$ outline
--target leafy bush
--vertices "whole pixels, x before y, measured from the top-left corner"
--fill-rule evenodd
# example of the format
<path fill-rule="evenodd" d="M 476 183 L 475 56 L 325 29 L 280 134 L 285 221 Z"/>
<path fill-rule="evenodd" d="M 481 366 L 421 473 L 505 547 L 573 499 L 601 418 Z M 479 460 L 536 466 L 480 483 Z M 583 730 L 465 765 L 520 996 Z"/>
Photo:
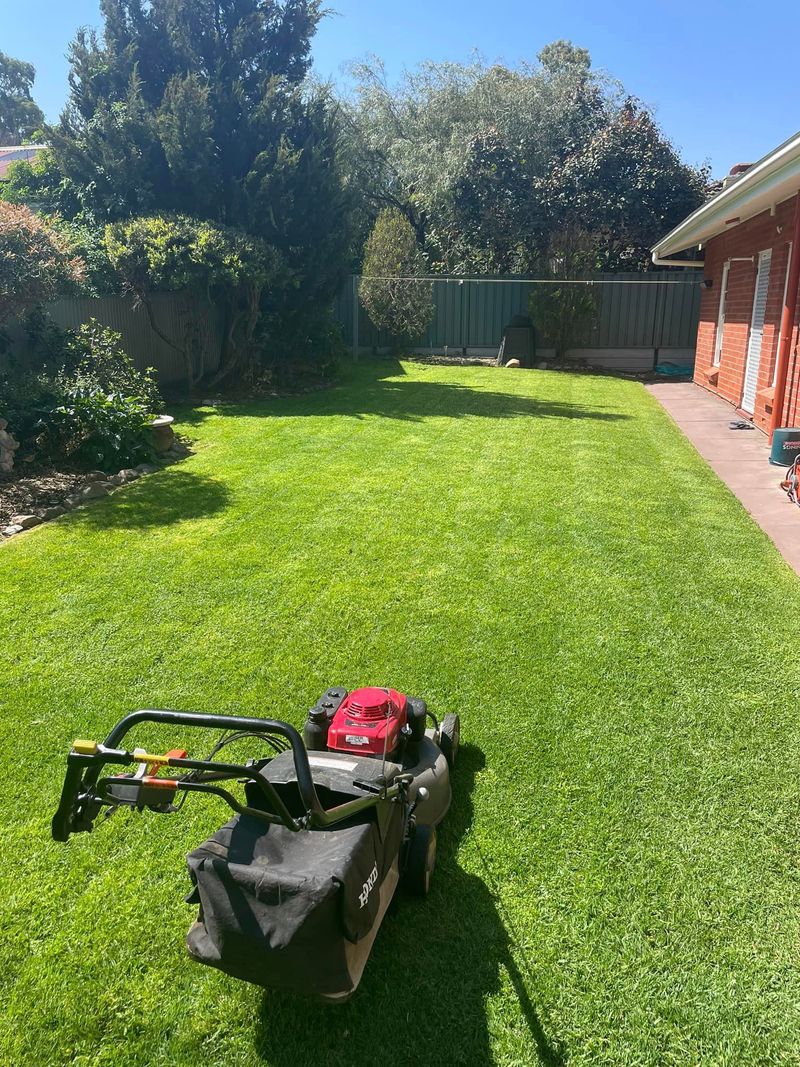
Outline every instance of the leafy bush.
<path fill-rule="evenodd" d="M 163 408 L 152 369 L 138 371 L 122 347 L 121 335 L 92 319 L 78 330 L 60 332 L 60 346 L 53 338 L 52 329 L 46 332 L 52 355 L 57 355 L 56 370 L 46 366 L 37 371 L 6 373 L 0 380 L 0 406 L 12 432 L 22 443 L 24 449 L 42 460 L 112 470 L 150 458 L 152 450 L 143 424 Z"/>
<path fill-rule="evenodd" d="M 0 327 L 33 308 L 55 298 L 61 290 L 77 285 L 83 277 L 83 263 L 72 255 L 64 238 L 26 207 L 0 201 Z"/>
<path fill-rule="evenodd" d="M 18 440 L 28 449 L 35 448 L 35 439 L 37 431 L 43 417 L 63 401 L 63 389 L 56 377 L 44 371 L 39 372 L 7 370 L 0 374 L 0 411 L 9 423 L 9 429 Z"/>
<path fill-rule="evenodd" d="M 569 281 L 573 284 L 542 284 L 532 286 L 529 302 L 529 310 L 538 334 L 540 347 L 554 347 L 557 359 L 563 359 L 569 349 L 587 344 L 597 321 L 598 303 L 596 291 L 589 285 L 578 283 L 590 281 L 595 262 L 591 236 L 576 227 L 566 227 L 550 245 L 546 261 L 541 264 L 538 272 L 541 277 Z"/>
<path fill-rule="evenodd" d="M 186 382 L 190 389 L 202 376 L 202 368 L 197 367 L 190 348 L 185 342 L 166 334 L 157 324 L 152 305 L 152 293 L 158 290 L 191 290 L 225 310 L 226 325 L 221 364 L 215 382 L 235 370 L 247 381 L 260 366 L 256 332 L 262 318 L 261 301 L 266 288 L 287 275 L 283 257 L 274 247 L 239 230 L 180 215 L 161 215 L 137 218 L 106 226 L 105 249 L 111 263 L 127 289 L 144 308 L 153 331 L 182 358 L 186 372 Z"/>
<path fill-rule="evenodd" d="M 78 218 L 70 220 L 55 215 L 52 220 L 52 224 L 57 233 L 62 237 L 71 253 L 80 259 L 84 266 L 82 293 L 88 296 L 100 296 L 106 294 L 118 294 L 120 290 L 120 280 L 112 264 L 105 247 L 103 228 Z"/>
<path fill-rule="evenodd" d="M 298 322 L 290 334 L 290 338 L 279 350 L 280 355 L 268 367 L 272 382 L 278 388 L 298 389 L 308 385 L 331 381 L 337 376 L 340 364 L 349 354 L 343 338 L 341 325 L 330 310 L 327 314 L 320 312 L 308 316 L 302 324 Z"/>
<path fill-rule="evenodd" d="M 49 412 L 43 427 L 43 443 L 48 453 L 63 455 L 82 465 L 95 466 L 103 470 L 114 471 L 123 466 L 137 463 L 152 457 L 152 448 L 144 430 L 144 424 L 152 412 L 142 399 L 71 383 L 65 390 L 63 402 Z"/>
<path fill-rule="evenodd" d="M 433 315 L 432 289 L 431 282 L 416 280 L 427 273 L 425 259 L 418 245 L 413 228 L 405 217 L 396 209 L 385 209 L 379 216 L 366 244 L 360 292 L 360 299 L 375 326 L 386 331 L 397 340 L 416 340 L 424 333 Z"/>
<path fill-rule="evenodd" d="M 117 393 L 129 398 L 140 400 L 150 412 L 158 413 L 163 403 L 156 381 L 156 370 L 151 367 L 139 372 L 123 347 L 121 334 L 93 318 L 79 327 L 78 332 L 66 331 L 64 367 L 72 386 L 90 391 L 99 391 L 111 394 Z"/>

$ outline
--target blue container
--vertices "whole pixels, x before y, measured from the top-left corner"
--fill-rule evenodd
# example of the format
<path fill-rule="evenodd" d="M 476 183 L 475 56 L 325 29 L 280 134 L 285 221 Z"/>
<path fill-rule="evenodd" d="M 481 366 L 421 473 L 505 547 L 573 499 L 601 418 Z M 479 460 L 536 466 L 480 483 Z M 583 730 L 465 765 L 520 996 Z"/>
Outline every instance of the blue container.
<path fill-rule="evenodd" d="M 771 464 L 788 468 L 800 453 L 800 428 L 784 427 L 775 429 L 772 441 L 769 460 Z"/>

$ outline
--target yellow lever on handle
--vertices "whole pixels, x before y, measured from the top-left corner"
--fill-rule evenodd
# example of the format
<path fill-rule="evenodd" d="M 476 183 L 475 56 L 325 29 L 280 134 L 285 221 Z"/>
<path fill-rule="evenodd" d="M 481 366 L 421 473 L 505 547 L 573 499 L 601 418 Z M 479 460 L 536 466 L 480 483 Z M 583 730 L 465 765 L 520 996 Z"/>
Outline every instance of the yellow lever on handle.
<path fill-rule="evenodd" d="M 91 755 L 97 754 L 98 744 L 95 740 L 77 739 L 73 741 L 72 749 L 73 751 L 80 754 Z"/>
<path fill-rule="evenodd" d="M 151 754 L 140 748 L 135 748 L 131 754 L 137 762 L 160 766 L 168 764 L 171 757 L 167 755 Z"/>

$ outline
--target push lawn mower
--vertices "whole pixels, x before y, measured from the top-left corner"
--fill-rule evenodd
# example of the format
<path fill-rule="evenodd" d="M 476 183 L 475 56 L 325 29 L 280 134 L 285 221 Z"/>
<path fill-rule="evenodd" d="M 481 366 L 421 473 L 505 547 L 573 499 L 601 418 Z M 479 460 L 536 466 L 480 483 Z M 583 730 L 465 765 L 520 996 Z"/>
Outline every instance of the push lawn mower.
<path fill-rule="evenodd" d="M 309 713 L 302 737 L 290 724 L 268 719 L 152 710 L 137 710 L 120 721 L 103 742 L 76 740 L 69 755 L 60 804 L 51 824 L 54 839 L 65 842 L 72 832 L 91 831 L 97 817 L 124 807 L 163 813 L 178 812 L 189 793 L 221 797 L 237 814 L 186 858 L 193 887 L 187 901 L 200 907 L 186 940 L 191 958 L 260 986 L 311 993 L 328 1000 L 345 1000 L 356 990 L 379 926 L 400 882 L 419 895 L 427 894 L 436 856 L 436 827 L 450 807 L 450 772 L 459 746 L 459 718 L 451 713 L 439 724 L 422 701 L 391 689 L 369 687 L 356 690 L 328 689 Z M 225 731 L 206 759 L 189 758 L 186 751 L 174 749 L 161 755 L 119 747 L 128 730 L 144 721 Z M 228 744 L 245 741 L 257 745 L 258 755 L 242 764 L 221 762 L 218 755 Z M 135 766 L 133 773 L 102 774 L 106 766 Z M 222 784 L 243 784 L 244 802 Z"/>

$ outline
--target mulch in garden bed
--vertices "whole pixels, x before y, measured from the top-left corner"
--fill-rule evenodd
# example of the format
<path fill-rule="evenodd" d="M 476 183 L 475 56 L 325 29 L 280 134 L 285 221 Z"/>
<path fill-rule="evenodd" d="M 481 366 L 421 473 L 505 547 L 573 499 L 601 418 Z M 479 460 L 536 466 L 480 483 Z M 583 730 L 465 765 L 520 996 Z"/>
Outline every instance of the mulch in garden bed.
<path fill-rule="evenodd" d="M 37 467 L 27 465 L 8 474 L 0 474 L 0 527 L 7 526 L 14 515 L 29 514 L 38 508 L 44 508 L 61 504 L 65 496 L 88 484 L 91 479 L 87 477 L 87 472 L 61 470 L 50 467 Z"/>

